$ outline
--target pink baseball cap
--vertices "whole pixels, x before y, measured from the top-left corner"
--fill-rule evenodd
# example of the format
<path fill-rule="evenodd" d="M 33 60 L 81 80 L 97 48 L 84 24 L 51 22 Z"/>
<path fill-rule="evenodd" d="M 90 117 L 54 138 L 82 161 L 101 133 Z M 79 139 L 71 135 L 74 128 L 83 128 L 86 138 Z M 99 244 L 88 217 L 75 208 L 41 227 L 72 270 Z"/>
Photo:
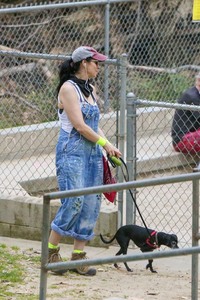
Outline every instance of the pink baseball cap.
<path fill-rule="evenodd" d="M 81 61 L 90 57 L 98 61 L 105 61 L 107 58 L 108 57 L 98 52 L 93 48 L 88 46 L 81 46 L 74 50 L 74 52 L 72 54 L 72 59 L 74 63 Z"/>

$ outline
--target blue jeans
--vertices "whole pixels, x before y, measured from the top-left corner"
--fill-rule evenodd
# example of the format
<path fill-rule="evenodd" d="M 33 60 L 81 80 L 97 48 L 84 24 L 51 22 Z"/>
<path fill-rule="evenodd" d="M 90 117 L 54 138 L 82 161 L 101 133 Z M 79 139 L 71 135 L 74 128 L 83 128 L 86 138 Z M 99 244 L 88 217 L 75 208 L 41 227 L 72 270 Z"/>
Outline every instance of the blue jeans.
<path fill-rule="evenodd" d="M 74 129 L 70 134 L 61 129 L 56 149 L 56 167 L 58 184 L 61 191 L 101 185 L 103 184 L 102 149 L 97 145 L 87 140 Z M 86 241 L 91 240 L 94 234 L 93 231 L 100 211 L 101 199 L 101 194 L 94 194 L 90 195 L 80 196 L 61 199 L 61 205 L 51 225 L 51 227 L 54 231 L 63 236 L 72 236 L 74 239 Z M 98 107 L 87 104 L 82 109 L 85 122 L 94 129 L 93 130 L 97 131 L 98 127 L 99 114 Z"/>

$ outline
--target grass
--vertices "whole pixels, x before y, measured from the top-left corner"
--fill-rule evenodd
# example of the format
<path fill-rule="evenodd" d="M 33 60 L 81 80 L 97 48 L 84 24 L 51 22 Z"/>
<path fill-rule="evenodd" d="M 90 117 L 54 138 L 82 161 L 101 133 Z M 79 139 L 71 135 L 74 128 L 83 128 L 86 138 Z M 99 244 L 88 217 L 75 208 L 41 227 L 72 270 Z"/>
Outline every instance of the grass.
<path fill-rule="evenodd" d="M 26 295 L 28 294 L 22 295 L 23 294 L 16 295 L 16 293 L 11 291 L 13 288 L 23 284 L 26 276 L 26 260 L 36 263 L 41 258 L 37 257 L 32 257 L 26 255 L 21 252 L 19 248 L 14 246 L 12 247 L 8 247 L 4 244 L 0 244 L 0 300 L 7 299 L 12 299 L 13 295 L 17 300 L 34 300 L 38 299 L 38 295 Z"/>
<path fill-rule="evenodd" d="M 41 258 L 40 255 L 34 253 L 32 248 L 29 248 L 22 252 L 22 250 L 15 246 L 9 247 L 4 244 L 0 244 L 0 300 L 38 300 L 39 294 L 39 289 L 36 285 L 36 280 L 38 284 L 39 277 L 38 272 L 38 266 L 40 266 L 40 262 Z M 59 291 L 61 283 L 53 283 L 50 287 L 54 292 L 48 295 L 49 299 L 60 299 L 60 295 Z M 80 278 L 78 275 L 73 277 L 74 283 L 77 281 L 78 282 L 79 298 L 82 299 L 88 299 L 84 294 L 83 288 L 87 284 L 80 282 Z M 72 297 L 72 300 L 77 294 L 77 290 L 71 289 L 73 290 L 68 290 L 68 286 L 66 286 L 66 294 Z"/>
<path fill-rule="evenodd" d="M 1 282 L 20 283 L 23 281 L 23 271 L 20 264 L 21 255 L 17 254 L 17 249 L 12 249 L 13 251 L 13 253 L 8 252 L 7 249 L 6 245 L 2 244 L 0 246 L 0 266 Z"/>
<path fill-rule="evenodd" d="M 127 84 L 128 92 L 134 92 L 138 99 L 146 99 L 154 101 L 162 101 L 174 103 L 186 89 L 194 85 L 194 76 L 189 76 L 189 74 L 167 74 L 169 73 L 161 74 L 156 74 L 152 75 L 152 74 L 148 75 L 148 74 L 142 76 L 136 75 L 138 74 L 131 73 L 127 80 Z"/>

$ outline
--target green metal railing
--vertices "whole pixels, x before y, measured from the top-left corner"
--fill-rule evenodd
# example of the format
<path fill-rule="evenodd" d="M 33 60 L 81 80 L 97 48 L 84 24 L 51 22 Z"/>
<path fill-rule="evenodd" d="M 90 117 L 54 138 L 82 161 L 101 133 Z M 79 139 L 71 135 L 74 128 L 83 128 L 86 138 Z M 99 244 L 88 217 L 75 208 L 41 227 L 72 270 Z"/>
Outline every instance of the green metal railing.
<path fill-rule="evenodd" d="M 198 241 L 200 237 L 199 228 L 199 184 L 200 172 L 194 173 L 177 175 L 173 176 L 125 182 L 126 183 L 119 183 L 111 185 L 106 185 L 93 187 L 82 189 L 71 190 L 62 192 L 56 192 L 43 195 L 43 213 L 42 236 L 42 250 L 41 265 L 40 288 L 40 293 L 39 300 L 46 300 L 47 282 L 47 274 L 49 270 L 63 270 L 76 268 L 77 266 L 107 264 L 110 263 L 140 260 L 184 255 L 192 255 L 191 276 L 191 300 L 198 300 L 198 255 L 200 252 L 200 248 L 198 245 Z M 50 221 L 50 200 L 68 197 L 79 196 L 88 194 L 101 193 L 111 191 L 119 191 L 138 188 L 175 183 L 180 182 L 184 182 L 186 181 L 192 181 L 192 200 L 193 204 L 192 215 L 192 247 L 183 249 L 177 249 L 172 251 L 168 251 L 153 253 L 143 253 L 135 255 L 127 255 L 110 257 L 95 259 L 81 260 L 48 264 L 48 244 Z"/>

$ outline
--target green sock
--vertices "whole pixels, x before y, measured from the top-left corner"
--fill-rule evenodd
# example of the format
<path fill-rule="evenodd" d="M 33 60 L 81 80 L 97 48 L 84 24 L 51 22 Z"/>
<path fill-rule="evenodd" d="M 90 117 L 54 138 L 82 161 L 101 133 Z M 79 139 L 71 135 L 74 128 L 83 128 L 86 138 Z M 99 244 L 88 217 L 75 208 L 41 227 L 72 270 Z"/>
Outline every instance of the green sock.
<path fill-rule="evenodd" d="M 50 243 L 48 243 L 48 248 L 51 249 L 57 249 L 58 247 L 58 245 L 54 245 Z"/>
<path fill-rule="evenodd" d="M 73 250 L 73 253 L 75 253 L 79 254 L 85 252 L 82 250 Z"/>

